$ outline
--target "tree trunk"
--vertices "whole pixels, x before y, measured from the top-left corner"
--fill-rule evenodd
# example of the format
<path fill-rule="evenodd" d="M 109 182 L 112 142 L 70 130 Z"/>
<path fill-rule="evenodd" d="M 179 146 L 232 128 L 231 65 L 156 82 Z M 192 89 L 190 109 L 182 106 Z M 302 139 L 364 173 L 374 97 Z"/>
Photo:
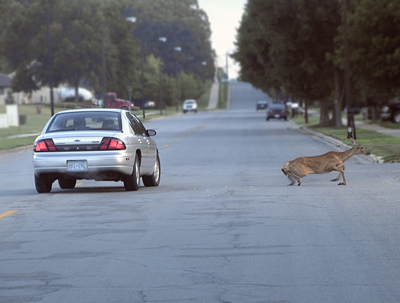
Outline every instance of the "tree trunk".
<path fill-rule="evenodd" d="M 323 100 L 321 101 L 320 102 L 320 126 L 329 126 L 329 115 L 327 103 L 327 100 Z"/>
<path fill-rule="evenodd" d="M 341 93 L 339 75 L 339 71 L 335 66 L 334 71 L 335 91 L 335 96 L 334 105 L 333 116 L 334 126 L 338 128 L 342 127 L 341 105 Z"/>
<path fill-rule="evenodd" d="M 75 102 L 78 102 L 79 100 L 79 81 L 78 84 L 75 84 Z"/>
<path fill-rule="evenodd" d="M 307 124 L 309 123 L 308 118 L 308 102 L 307 100 L 303 101 L 305 102 L 305 111 L 304 115 L 305 119 L 305 123 Z"/>

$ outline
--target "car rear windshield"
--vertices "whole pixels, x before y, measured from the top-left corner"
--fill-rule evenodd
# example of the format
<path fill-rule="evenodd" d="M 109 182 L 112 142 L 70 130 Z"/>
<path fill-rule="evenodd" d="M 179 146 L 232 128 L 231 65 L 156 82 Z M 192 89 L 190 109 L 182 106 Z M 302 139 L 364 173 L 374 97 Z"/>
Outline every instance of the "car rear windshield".
<path fill-rule="evenodd" d="M 47 133 L 51 132 L 70 131 L 93 130 L 121 130 L 121 122 L 119 113 L 113 112 L 86 111 L 84 112 L 78 112 L 60 113 L 55 116 L 51 122 L 51 123 L 46 131 Z"/>
<path fill-rule="evenodd" d="M 285 109 L 285 105 L 283 104 L 271 104 L 269 107 L 270 110 L 279 109 Z"/>

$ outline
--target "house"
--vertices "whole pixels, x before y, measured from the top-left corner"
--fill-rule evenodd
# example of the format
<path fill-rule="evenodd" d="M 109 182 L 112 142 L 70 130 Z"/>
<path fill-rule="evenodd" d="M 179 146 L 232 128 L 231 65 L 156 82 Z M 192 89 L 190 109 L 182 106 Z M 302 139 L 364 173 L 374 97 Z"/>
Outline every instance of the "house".
<path fill-rule="evenodd" d="M 0 73 L 0 105 L 3 105 L 8 103 L 10 99 L 10 96 L 12 99 L 12 95 L 11 84 L 12 78 L 6 75 Z"/>
<path fill-rule="evenodd" d="M 0 105 L 11 104 L 25 104 L 50 103 L 50 88 L 47 86 L 40 87 L 40 89 L 29 93 L 19 92 L 13 92 L 11 86 L 12 78 L 15 73 L 10 74 L 10 76 L 6 75 L 0 73 Z M 54 98 L 56 98 L 57 91 L 54 91 Z"/>
<path fill-rule="evenodd" d="M 50 88 L 47 86 L 43 86 L 36 90 L 28 93 L 24 92 L 13 92 L 11 83 L 12 79 L 15 74 L 15 72 L 9 75 L 11 76 L 5 75 L 0 73 L 0 105 L 13 104 L 21 105 L 22 104 L 50 104 Z M 58 92 L 58 87 L 54 87 L 53 92 L 54 102 L 66 101 L 62 97 Z M 89 87 L 87 90 L 80 87 L 79 90 L 82 91 L 82 95 L 88 99 L 93 99 L 93 93 Z M 87 97 L 83 94 L 88 92 L 89 96 Z M 82 87 L 88 87 L 82 83 Z M 60 88 L 64 89 L 67 88 L 63 86 Z M 74 92 L 74 89 L 70 89 L 70 90 Z"/>

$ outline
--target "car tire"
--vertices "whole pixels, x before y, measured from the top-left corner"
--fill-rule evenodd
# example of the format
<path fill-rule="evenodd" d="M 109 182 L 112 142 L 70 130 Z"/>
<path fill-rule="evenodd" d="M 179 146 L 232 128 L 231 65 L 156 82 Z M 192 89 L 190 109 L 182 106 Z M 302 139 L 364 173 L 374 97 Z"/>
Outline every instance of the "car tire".
<path fill-rule="evenodd" d="M 58 181 L 60 188 L 65 189 L 71 189 L 75 188 L 76 183 L 76 179 L 68 179 L 60 178 L 62 179 L 58 179 Z"/>
<path fill-rule="evenodd" d="M 132 174 L 128 176 L 125 177 L 123 181 L 124 183 L 124 187 L 126 191 L 136 191 L 139 189 L 140 183 L 140 162 L 137 154 L 135 157 Z"/>
<path fill-rule="evenodd" d="M 400 110 L 397 110 L 393 112 L 392 117 L 392 122 L 395 123 L 400 123 Z"/>
<path fill-rule="evenodd" d="M 150 176 L 143 176 L 142 178 L 143 182 L 146 187 L 153 186 L 158 186 L 160 182 L 161 171 L 160 160 L 158 154 L 157 155 L 156 160 L 155 162 L 153 174 Z"/>
<path fill-rule="evenodd" d="M 267 116 L 266 121 L 269 121 L 269 118 Z"/>
<path fill-rule="evenodd" d="M 43 177 L 35 175 L 34 176 L 35 182 L 35 186 L 38 193 L 47 193 L 51 192 L 52 186 L 53 181 L 49 178 L 47 177 Z"/>

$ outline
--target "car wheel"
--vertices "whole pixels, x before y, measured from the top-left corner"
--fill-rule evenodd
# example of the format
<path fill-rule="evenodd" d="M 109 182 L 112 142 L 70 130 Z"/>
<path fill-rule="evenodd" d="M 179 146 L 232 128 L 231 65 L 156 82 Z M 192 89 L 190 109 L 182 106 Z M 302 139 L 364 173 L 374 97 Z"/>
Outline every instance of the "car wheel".
<path fill-rule="evenodd" d="M 394 112 L 392 116 L 392 122 L 395 123 L 400 123 L 400 110 L 398 110 Z"/>
<path fill-rule="evenodd" d="M 269 121 L 269 117 L 268 118 L 267 116 L 266 121 Z"/>
<path fill-rule="evenodd" d="M 119 109 L 124 110 L 128 110 L 128 108 L 124 106 L 123 106 Z"/>
<path fill-rule="evenodd" d="M 126 190 L 127 191 L 136 191 L 139 189 L 140 181 L 140 166 L 139 159 L 137 155 L 135 155 L 133 170 L 131 175 L 125 177 L 123 181 L 124 183 L 124 187 Z"/>
<path fill-rule="evenodd" d="M 150 176 L 143 176 L 142 179 L 145 186 L 158 186 L 160 182 L 161 171 L 160 160 L 158 154 L 157 155 L 156 160 L 155 162 L 153 174 Z"/>
<path fill-rule="evenodd" d="M 62 179 L 58 179 L 58 181 L 60 188 L 65 189 L 73 189 L 75 187 L 76 183 L 76 179 L 66 179 L 60 178 Z"/>
<path fill-rule="evenodd" d="M 53 181 L 49 178 L 47 177 L 43 177 L 35 175 L 34 174 L 35 182 L 35 186 L 38 193 L 47 193 L 51 192 L 52 186 Z"/>

